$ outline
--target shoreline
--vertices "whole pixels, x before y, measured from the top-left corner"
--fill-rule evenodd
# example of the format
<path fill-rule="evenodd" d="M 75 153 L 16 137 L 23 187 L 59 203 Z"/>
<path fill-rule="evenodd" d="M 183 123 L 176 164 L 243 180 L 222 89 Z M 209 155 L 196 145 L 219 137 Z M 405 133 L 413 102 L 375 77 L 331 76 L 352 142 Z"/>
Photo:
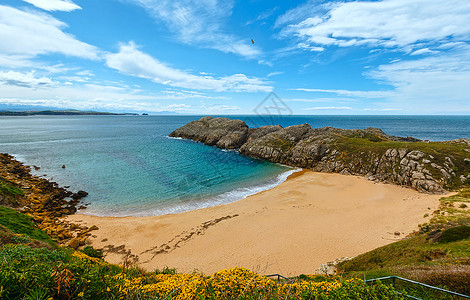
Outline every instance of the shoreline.
<path fill-rule="evenodd" d="M 285 166 L 289 169 L 264 182 L 259 183 L 248 187 L 244 186 L 238 187 L 232 190 L 220 193 L 213 196 L 208 195 L 203 199 L 199 199 L 200 203 L 184 206 L 186 207 L 176 206 L 169 206 L 162 209 L 157 209 L 153 207 L 148 207 L 139 211 L 131 212 L 128 210 L 118 211 L 114 213 L 105 212 L 101 214 L 99 209 L 94 210 L 93 207 L 88 207 L 84 210 L 79 211 L 80 214 L 101 217 L 149 217 L 173 214 L 179 214 L 189 212 L 196 210 L 209 208 L 222 205 L 233 203 L 274 188 L 286 181 L 297 173 L 305 171 L 304 169 Z M 193 201 L 187 199 L 188 203 L 192 203 Z"/>
<path fill-rule="evenodd" d="M 319 173 L 305 169 L 292 173 L 282 184 L 231 203 L 174 214 L 139 217 L 103 217 L 80 214 L 70 215 L 64 220 L 84 226 L 98 225 L 89 239 L 89 245 L 105 250 L 107 262 L 122 264 L 125 259 L 134 261 L 140 266 L 150 271 L 167 267 L 176 268 L 178 272 L 191 272 L 195 270 L 208 274 L 221 269 L 237 266 L 244 267 L 264 273 L 276 273 L 291 275 L 314 273 L 323 263 L 345 256 L 352 257 L 400 239 L 417 229 L 418 225 L 426 221 L 423 215 L 437 208 L 440 195 L 422 194 L 414 190 L 390 184 L 371 182 L 359 176 Z"/>

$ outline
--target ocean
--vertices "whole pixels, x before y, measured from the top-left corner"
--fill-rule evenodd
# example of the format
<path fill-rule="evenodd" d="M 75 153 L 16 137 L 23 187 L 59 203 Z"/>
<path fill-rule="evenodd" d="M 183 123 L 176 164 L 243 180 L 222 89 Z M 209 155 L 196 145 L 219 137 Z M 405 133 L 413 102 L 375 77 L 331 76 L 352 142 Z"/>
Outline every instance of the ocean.
<path fill-rule="evenodd" d="M 188 140 L 169 138 L 168 134 L 175 129 L 202 116 L 31 116 L 27 117 L 0 117 L 0 152 L 6 152 L 29 165 L 35 165 L 41 168 L 33 174 L 53 180 L 73 191 L 84 190 L 90 194 L 84 199 L 88 206 L 82 213 L 104 216 L 147 216 L 182 212 L 232 202 L 280 184 L 295 170 L 289 167 L 245 157 L 234 151 L 221 150 Z M 235 119 L 242 119 L 251 127 L 279 124 L 285 126 L 307 123 L 314 128 L 328 126 L 346 129 L 376 127 L 391 135 L 408 136 L 435 141 L 463 138 L 470 138 L 470 116 L 288 116 L 280 117 L 258 116 L 226 116 Z"/>

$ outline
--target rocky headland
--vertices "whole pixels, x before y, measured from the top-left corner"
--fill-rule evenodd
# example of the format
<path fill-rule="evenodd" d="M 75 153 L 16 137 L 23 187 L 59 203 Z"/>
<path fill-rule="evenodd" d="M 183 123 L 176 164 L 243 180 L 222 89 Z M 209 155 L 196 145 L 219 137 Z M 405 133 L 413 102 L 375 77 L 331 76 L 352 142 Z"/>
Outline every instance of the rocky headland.
<path fill-rule="evenodd" d="M 61 244 L 70 246 L 74 248 L 85 245 L 88 237 L 92 235 L 91 231 L 98 228 L 91 226 L 90 228 L 74 224 L 63 220 L 65 216 L 73 214 L 77 211 L 77 206 L 82 198 L 88 195 L 85 191 L 79 191 L 74 193 L 60 186 L 56 183 L 48 180 L 31 174 L 31 168 L 16 160 L 11 155 L 4 153 L 0 153 L 0 205 L 13 208 L 32 217 L 39 228 L 44 230 L 47 234 L 56 239 Z M 35 170 L 40 167 L 34 166 Z"/>
<path fill-rule="evenodd" d="M 292 166 L 310 169 L 314 171 L 364 176 L 371 180 L 396 184 L 413 188 L 421 192 L 432 193 L 441 193 L 470 185 L 470 140 L 466 139 L 438 142 L 423 141 L 415 138 L 391 136 L 376 128 L 356 129 L 349 130 L 329 127 L 313 128 L 308 124 L 296 125 L 284 128 L 280 125 L 249 128 L 244 121 L 224 118 L 203 117 L 199 120 L 191 122 L 173 131 L 169 136 L 193 140 L 223 149 L 237 149 L 239 153 L 247 156 Z"/>

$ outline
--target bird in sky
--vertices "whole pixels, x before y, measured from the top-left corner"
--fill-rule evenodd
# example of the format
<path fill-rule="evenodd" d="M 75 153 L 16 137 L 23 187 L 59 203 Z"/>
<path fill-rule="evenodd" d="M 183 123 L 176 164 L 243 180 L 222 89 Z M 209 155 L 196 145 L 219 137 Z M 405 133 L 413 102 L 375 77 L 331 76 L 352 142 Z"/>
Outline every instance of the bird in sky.
<path fill-rule="evenodd" d="M 252 44 L 255 44 L 254 40 L 252 38 L 251 40 Z"/>

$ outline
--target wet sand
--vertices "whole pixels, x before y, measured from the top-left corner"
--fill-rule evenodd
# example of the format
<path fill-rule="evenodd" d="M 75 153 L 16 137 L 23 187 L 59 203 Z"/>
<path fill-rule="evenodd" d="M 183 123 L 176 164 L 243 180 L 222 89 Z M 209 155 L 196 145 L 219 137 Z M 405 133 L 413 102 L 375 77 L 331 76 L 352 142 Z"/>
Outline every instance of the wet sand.
<path fill-rule="evenodd" d="M 112 263 L 122 264 L 126 251 L 138 257 L 138 265 L 150 271 L 167 266 L 181 272 L 191 272 L 195 270 L 209 275 L 219 270 L 236 266 L 245 267 L 262 274 L 277 273 L 286 275 L 311 274 L 323 263 L 347 256 L 352 257 L 400 239 L 418 228 L 418 224 L 423 223 L 428 219 L 422 216 L 437 208 L 440 195 L 425 195 L 411 189 L 388 184 L 375 183 L 359 177 L 303 171 L 297 173 L 275 188 L 250 196 L 234 203 L 177 214 L 148 217 L 100 217 L 80 214 L 69 216 L 68 220 L 87 226 L 97 225 L 100 230 L 92 231 L 91 244 L 97 248 L 115 248 L 112 252 L 107 253 L 106 260 Z"/>

